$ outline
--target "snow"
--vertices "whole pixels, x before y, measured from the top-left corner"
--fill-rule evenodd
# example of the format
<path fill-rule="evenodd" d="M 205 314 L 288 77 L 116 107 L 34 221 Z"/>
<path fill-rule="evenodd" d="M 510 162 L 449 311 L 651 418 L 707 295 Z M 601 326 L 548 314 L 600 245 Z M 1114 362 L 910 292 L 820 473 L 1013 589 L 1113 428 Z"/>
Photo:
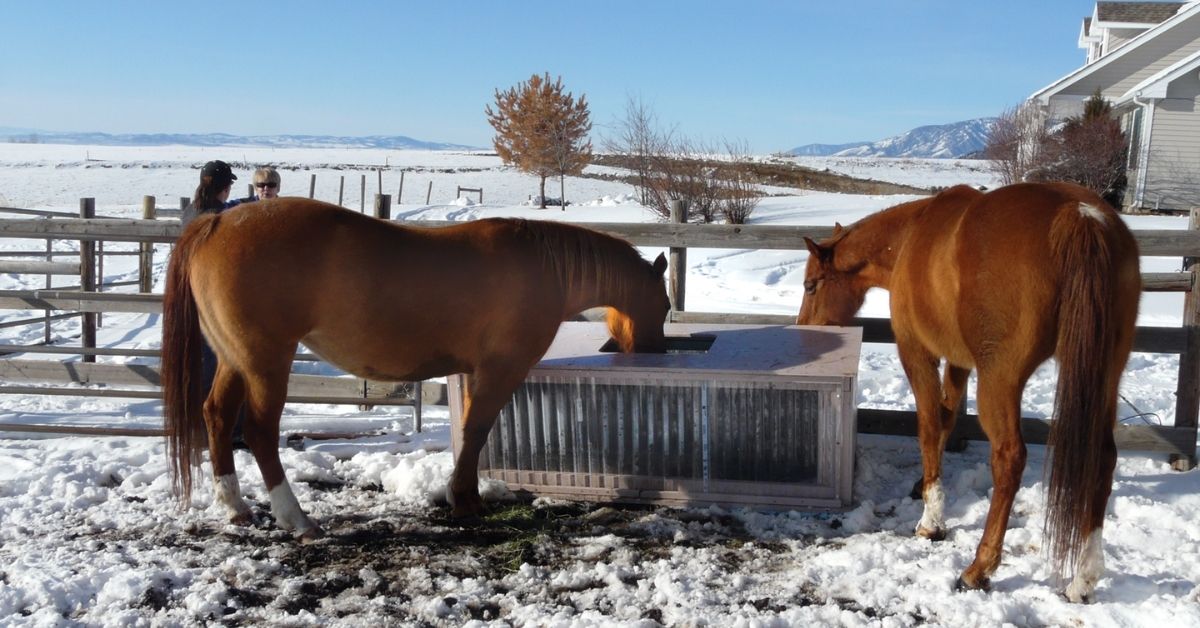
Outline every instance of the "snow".
<path fill-rule="evenodd" d="M 408 409 L 298 404 L 286 407 L 283 430 L 378 431 L 361 439 L 305 442 L 303 450 L 281 447 L 283 463 L 302 507 L 331 534 L 316 544 L 300 547 L 274 525 L 264 507 L 269 497 L 249 453 L 235 456 L 243 494 L 264 519 L 250 529 L 227 525 L 211 494 L 206 466 L 191 509 L 178 510 L 171 495 L 162 439 L 127 437 L 55 437 L 0 432 L 0 625 L 192 625 L 220 622 L 260 625 L 657 625 L 783 626 L 1032 625 L 1200 625 L 1200 472 L 1173 473 L 1162 455 L 1122 453 L 1105 527 L 1105 570 L 1093 605 L 1071 605 L 1062 598 L 1042 546 L 1044 448 L 1033 445 L 991 592 L 953 593 L 954 580 L 972 557 L 986 517 L 991 484 L 987 444 L 976 443 L 945 458 L 947 539 L 936 544 L 912 535 L 923 505 L 906 496 L 921 467 L 913 438 L 859 436 L 853 507 L 845 513 L 703 509 L 616 508 L 541 500 L 521 504 L 497 481 L 481 488 L 494 513 L 479 523 L 451 521 L 444 500 L 451 464 L 447 408 L 425 407 L 425 432 L 415 434 Z M 373 150 L 0 145 L 0 206 L 77 211 L 79 196 L 96 197 L 98 214 L 137 217 L 143 194 L 157 195 L 161 207 L 193 191 L 199 164 L 213 158 L 280 165 L 285 195 L 307 195 L 310 174 L 317 173 L 317 197 L 336 202 L 338 176 L 347 176 L 345 205 L 357 209 L 361 174 L 373 195 L 382 166 L 385 192 L 393 193 L 405 168 L 405 194 L 392 215 L 412 219 L 466 220 L 501 215 L 576 221 L 656 221 L 625 183 L 589 178 L 567 179 L 568 210 L 524 207 L 538 181 L 502 166 L 495 157 L 477 153 Z M 792 314 L 801 301 L 804 251 L 689 250 L 688 310 Z M 161 424 L 161 406 L 155 401 L 7 394 L 0 397 L 0 421 L 153 427 Z M 921 185 L 996 185 L 979 161 L 804 158 L 795 161 L 873 178 Z M 764 199 L 752 218 L 754 224 L 844 224 L 911 197 L 795 193 Z M 1173 356 L 1134 354 L 1121 386 L 1125 421 L 1172 424 L 1177 361 Z M 866 345 L 860 365 L 858 401 L 862 407 L 912 408 L 912 398 L 892 346 Z M 158 348 L 158 316 L 105 313 L 98 343 L 104 346 Z M 1048 417 L 1055 387 L 1052 363 L 1034 374 L 1023 399 L 1025 414 Z M 1140 324 L 1179 325 L 1182 311 L 1180 295 L 1158 293 L 1143 298 Z M 134 277 L 134 257 L 105 262 L 108 281 Z M 1134 228 L 1187 228 L 1184 218 L 1134 217 Z M 0 329 L 0 342 L 35 342 L 41 327 Z M 2 289 L 43 287 L 39 277 L 3 275 Z M 1143 259 L 1143 271 L 1178 271 L 1179 259 Z M 871 293 L 863 314 L 887 315 L 886 293 Z M 78 323 L 62 320 L 53 324 L 53 338 L 70 342 Z M 456 186 L 484 188 L 484 202 L 454 198 Z M 29 250 L 31 243 L 0 239 L 0 251 Z M 167 247 L 158 246 L 155 263 L 160 285 Z M 27 315 L 5 310 L 0 322 Z M 429 180 L 434 182 L 430 204 L 423 203 Z M 239 167 L 242 184 L 253 168 Z"/>

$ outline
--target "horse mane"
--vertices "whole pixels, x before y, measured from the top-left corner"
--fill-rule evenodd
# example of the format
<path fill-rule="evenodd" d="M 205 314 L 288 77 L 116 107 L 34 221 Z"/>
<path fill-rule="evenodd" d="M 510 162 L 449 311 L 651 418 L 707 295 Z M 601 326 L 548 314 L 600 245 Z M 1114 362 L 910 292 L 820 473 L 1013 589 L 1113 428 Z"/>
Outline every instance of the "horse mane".
<path fill-rule="evenodd" d="M 633 246 L 623 239 L 582 227 L 561 222 L 520 219 L 503 219 L 514 226 L 517 234 L 531 242 L 542 264 L 558 282 L 563 294 L 571 294 L 589 286 L 598 293 L 623 301 L 633 294 L 634 285 L 629 280 L 631 270 L 646 265 L 645 261 Z"/>

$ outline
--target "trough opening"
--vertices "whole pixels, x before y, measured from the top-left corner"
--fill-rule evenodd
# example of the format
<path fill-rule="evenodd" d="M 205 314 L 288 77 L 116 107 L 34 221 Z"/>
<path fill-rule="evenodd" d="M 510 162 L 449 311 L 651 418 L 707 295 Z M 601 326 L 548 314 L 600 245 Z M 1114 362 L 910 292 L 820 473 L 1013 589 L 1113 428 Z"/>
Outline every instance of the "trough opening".
<path fill-rule="evenodd" d="M 667 335 L 665 338 L 666 354 L 681 354 L 685 353 L 696 354 L 708 353 L 716 339 L 716 335 L 708 334 L 692 334 L 685 336 L 677 336 Z M 615 339 L 609 338 L 598 350 L 602 353 L 619 353 L 620 349 Z"/>

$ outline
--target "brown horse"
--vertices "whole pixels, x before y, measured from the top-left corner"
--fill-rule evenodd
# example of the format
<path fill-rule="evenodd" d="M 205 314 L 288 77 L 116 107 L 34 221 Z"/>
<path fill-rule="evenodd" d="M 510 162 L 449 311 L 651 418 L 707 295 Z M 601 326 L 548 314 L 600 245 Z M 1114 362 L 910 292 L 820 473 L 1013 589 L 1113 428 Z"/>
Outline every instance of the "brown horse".
<path fill-rule="evenodd" d="M 1058 360 L 1059 376 L 1051 432 L 1046 531 L 1047 546 L 1060 574 L 1069 565 L 1075 576 L 1064 592 L 1072 602 L 1089 598 L 1103 572 L 1102 527 L 1116 459 L 1114 435 L 1118 382 L 1131 349 L 1141 285 L 1136 241 L 1117 213 L 1096 195 L 1074 184 L 1015 184 L 985 194 L 964 186 L 951 188 L 931 198 L 895 206 L 859 221 L 819 244 L 806 240 L 810 252 L 799 324 L 847 324 L 862 304 L 868 287 L 881 287 L 890 290 L 892 325 L 899 354 L 917 403 L 919 440 L 922 454 L 924 512 L 915 534 L 937 541 L 945 536 L 940 459 L 971 369 L 978 369 L 978 418 L 990 441 L 994 490 L 984 532 L 973 562 L 959 577 L 958 588 L 987 588 L 998 566 L 1009 515 L 1027 457 L 1020 429 L 1020 399 L 1027 380 L 1039 365 L 1052 356 Z M 941 359 L 947 360 L 943 382 L 938 382 Z"/>
<path fill-rule="evenodd" d="M 623 351 L 662 351 L 664 346 L 663 325 L 669 304 L 664 285 L 665 257 L 648 263 L 624 240 L 572 225 L 513 219 L 487 219 L 432 230 L 404 227 L 308 199 L 279 199 L 254 203 L 196 219 L 183 232 L 170 259 L 165 295 L 162 370 L 166 428 L 174 489 L 189 504 L 193 469 L 206 443 L 211 456 L 216 499 L 228 507 L 234 523 L 250 523 L 252 512 L 240 495 L 230 440 L 239 408 L 245 404 L 244 436 L 257 462 L 270 495 L 272 511 L 280 525 L 306 540 L 320 536 L 320 528 L 302 511 L 287 482 L 278 454 L 279 423 L 294 353 L 300 341 L 324 359 L 357 376 L 378 380 L 419 380 L 456 373 L 472 375 L 460 431 L 462 447 L 447 491 L 455 516 L 473 515 L 482 509 L 477 477 L 478 455 L 500 409 L 550 345 L 562 320 L 592 306 L 609 306 L 608 327 Z M 210 394 L 202 400 L 200 369 L 201 331 L 216 354 L 219 363 Z"/>

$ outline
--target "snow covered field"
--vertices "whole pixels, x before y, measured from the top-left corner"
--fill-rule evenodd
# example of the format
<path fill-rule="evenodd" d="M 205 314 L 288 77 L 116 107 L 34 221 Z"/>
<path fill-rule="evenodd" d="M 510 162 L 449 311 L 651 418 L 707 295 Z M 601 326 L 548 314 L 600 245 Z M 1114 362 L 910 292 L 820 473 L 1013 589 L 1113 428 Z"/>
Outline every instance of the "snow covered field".
<path fill-rule="evenodd" d="M 178 512 L 169 493 L 163 442 L 147 438 L 52 438 L 0 433 L 0 625 L 190 625 L 214 622 L 248 625 L 657 625 L 1073 625 L 1200 625 L 1200 473 L 1172 473 L 1161 456 L 1122 454 L 1105 531 L 1107 568 L 1094 605 L 1076 606 L 1062 601 L 1042 550 L 1044 450 L 1033 446 L 992 593 L 952 593 L 954 579 L 971 558 L 982 531 L 991 482 L 985 443 L 946 456 L 948 539 L 936 544 L 912 537 L 922 506 L 906 495 L 921 466 L 915 439 L 860 436 L 853 510 L 839 514 L 616 508 L 548 502 L 513 504 L 500 484 L 484 487 L 495 514 L 474 525 L 450 521 L 443 499 L 450 464 L 447 409 L 427 407 L 424 434 L 413 434 L 408 410 L 295 404 L 285 410 L 284 429 L 382 429 L 385 436 L 309 444 L 302 452 L 284 448 L 284 463 L 301 502 L 331 535 L 313 546 L 299 547 L 269 523 L 248 529 L 227 526 L 202 485 L 192 510 Z M 368 199 L 377 191 L 376 167 L 383 167 L 383 191 L 394 195 L 405 167 L 404 194 L 392 211 L 397 218 L 465 220 L 500 215 L 579 221 L 654 221 L 625 184 L 586 178 L 567 179 L 568 211 L 531 209 L 520 204 L 537 190 L 536 179 L 511 171 L 489 155 L 408 151 L 0 145 L 0 206 L 77 211 L 79 196 L 96 197 L 98 214 L 136 216 L 147 193 L 169 208 L 193 192 L 200 164 L 209 159 L 276 164 L 283 170 L 283 194 L 308 196 L 309 174 L 317 173 L 317 198 L 337 202 L 338 177 L 346 175 L 345 205 L 358 209 L 360 176 L 366 173 Z M 801 301 L 805 252 L 689 250 L 688 310 L 793 314 Z M 48 396 L 0 395 L 0 421 L 160 426 L 157 402 Z M 846 224 L 874 211 L 914 197 L 800 193 L 765 199 L 751 220 L 757 224 Z M 802 158 L 802 164 L 897 183 L 996 185 L 980 162 Z M 1171 356 L 1134 354 L 1123 381 L 1121 416 L 1130 421 L 1173 422 L 1176 359 Z M 911 408 L 908 387 L 891 346 L 867 345 L 861 361 L 859 404 L 872 407 Z M 160 335 L 156 316 L 106 314 L 100 344 L 157 349 Z M 1143 298 L 1141 325 L 1179 325 L 1183 299 L 1171 294 Z M 1031 379 L 1024 401 L 1026 415 L 1048 416 L 1055 386 L 1050 364 Z M 261 510 L 268 499 L 250 455 L 236 454 L 243 491 Z M 1182 218 L 1130 218 L 1135 228 L 1185 228 Z M 41 329 L 0 329 L 1 342 L 35 342 Z M 0 289 L 43 287 L 39 278 L 0 276 Z M 104 266 L 108 281 L 131 277 L 131 259 Z M 484 188 L 484 204 L 453 198 L 456 186 Z M 1177 271 L 1179 259 L 1144 259 L 1143 271 Z M 54 325 L 54 337 L 72 344 L 79 327 L 68 320 Z M 870 295 L 864 314 L 887 315 L 886 293 Z M 0 250 L 28 250 L 31 244 L 0 239 Z M 159 246 L 155 262 L 161 277 L 168 247 Z M 3 311 L 0 322 L 25 314 Z M 251 170 L 235 169 L 244 185 Z"/>

